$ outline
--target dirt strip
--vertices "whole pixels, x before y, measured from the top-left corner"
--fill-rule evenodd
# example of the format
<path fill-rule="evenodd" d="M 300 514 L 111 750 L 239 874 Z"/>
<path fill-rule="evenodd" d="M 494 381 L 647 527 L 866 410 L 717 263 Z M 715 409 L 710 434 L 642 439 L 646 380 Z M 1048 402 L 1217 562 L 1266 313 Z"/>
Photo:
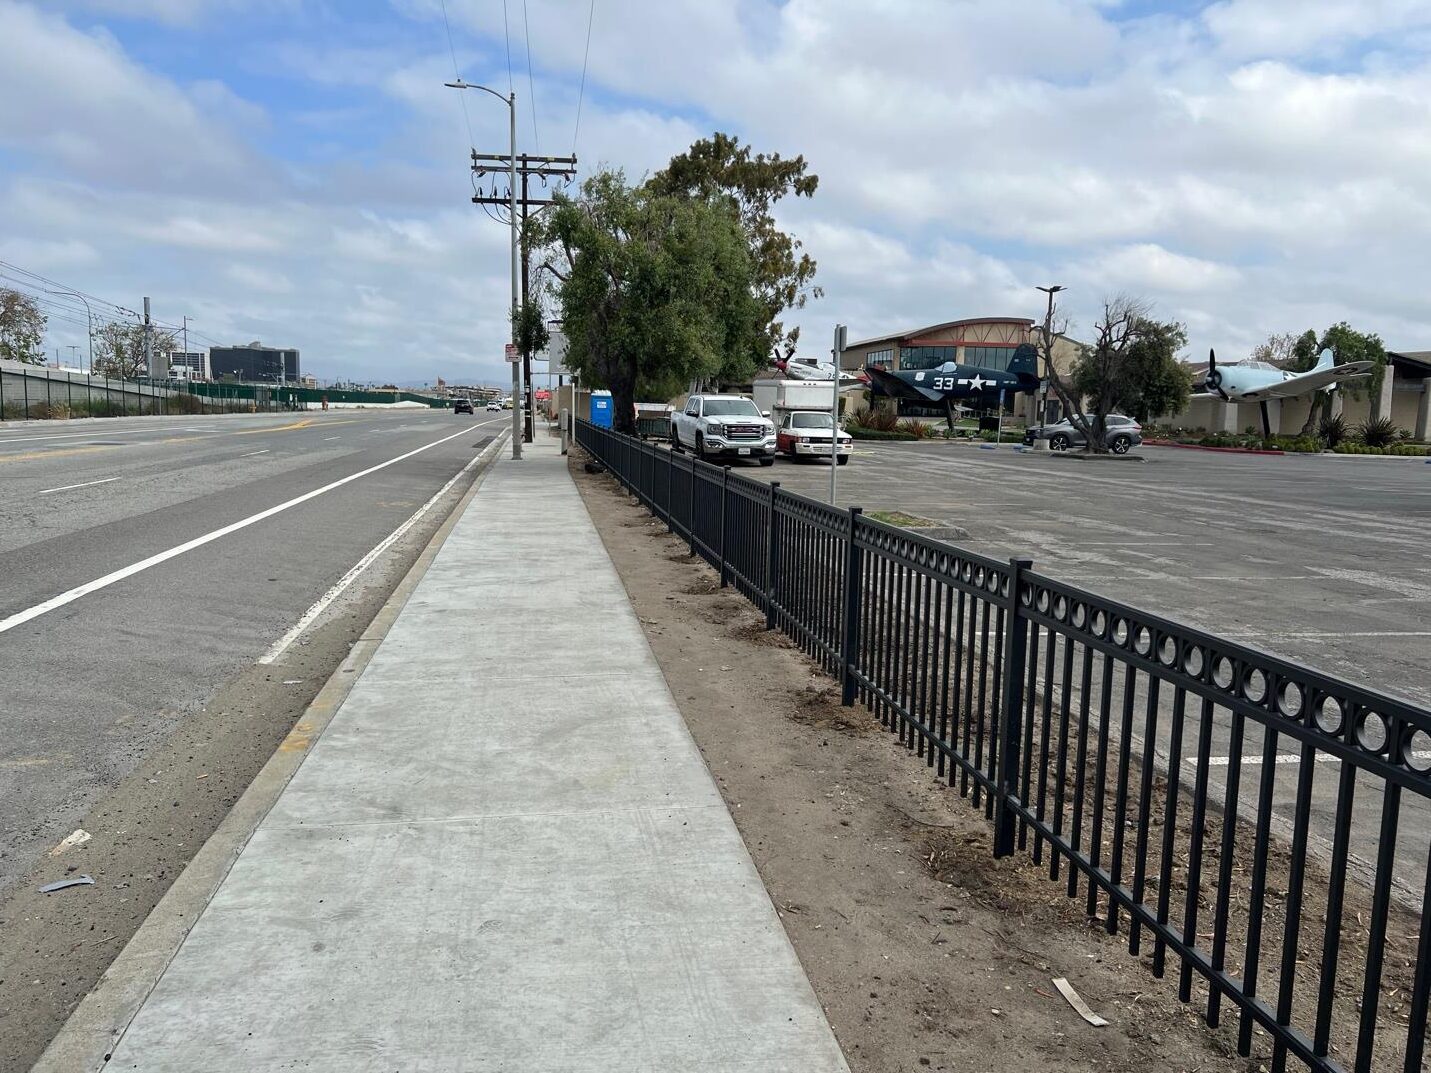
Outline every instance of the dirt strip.
<path fill-rule="evenodd" d="M 932 1070 L 1065 1071 L 1095 1070 L 1240 1071 L 1264 1069 L 1271 1053 L 1261 1040 L 1251 1061 L 1235 1055 L 1235 1019 L 1214 1032 L 1176 998 L 1176 971 L 1159 981 L 1127 953 L 1125 937 L 1109 937 L 1024 855 L 997 862 L 990 855 L 992 832 L 982 813 L 941 783 L 862 708 L 842 709 L 834 684 L 731 589 L 721 591 L 715 575 L 605 475 L 590 476 L 574 464 L 572 471 L 689 727 L 713 773 L 855 1073 Z M 1051 981 L 1064 976 L 1108 1026 L 1090 1026 L 1073 1010 Z"/>

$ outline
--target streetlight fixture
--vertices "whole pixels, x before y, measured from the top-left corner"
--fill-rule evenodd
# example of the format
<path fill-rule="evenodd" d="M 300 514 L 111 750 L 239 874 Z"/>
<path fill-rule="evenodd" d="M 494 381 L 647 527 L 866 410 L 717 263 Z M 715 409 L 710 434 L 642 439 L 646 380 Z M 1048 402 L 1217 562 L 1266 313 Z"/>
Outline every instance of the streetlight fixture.
<path fill-rule="evenodd" d="M 92 312 L 88 300 L 82 295 L 76 292 L 65 290 L 47 290 L 46 293 L 71 296 L 80 300 L 86 309 L 88 322 L 88 344 L 89 374 L 93 375 L 93 337 L 94 333 Z"/>
<path fill-rule="evenodd" d="M 1048 296 L 1046 315 L 1043 330 L 1043 340 L 1045 349 L 1046 375 L 1040 379 L 1037 397 L 1037 415 L 1039 426 L 1043 426 L 1047 420 L 1047 381 L 1053 374 L 1053 361 L 1052 348 L 1053 342 L 1052 321 L 1055 295 L 1067 289 L 1064 285 L 1053 285 L 1036 287 Z M 1048 441 L 1042 437 L 1035 436 L 1033 445 L 1035 450 L 1048 450 Z"/>
<path fill-rule="evenodd" d="M 519 299 L 519 233 L 516 166 L 516 111 L 514 91 L 505 96 L 486 86 L 469 83 L 459 77 L 455 81 L 445 82 L 446 87 L 461 90 L 476 89 L 489 93 L 508 105 L 510 142 L 509 165 L 511 232 L 511 332 L 515 332 Z M 522 397 L 519 362 L 512 362 L 512 459 L 522 459 L 521 408 L 518 400 Z"/>

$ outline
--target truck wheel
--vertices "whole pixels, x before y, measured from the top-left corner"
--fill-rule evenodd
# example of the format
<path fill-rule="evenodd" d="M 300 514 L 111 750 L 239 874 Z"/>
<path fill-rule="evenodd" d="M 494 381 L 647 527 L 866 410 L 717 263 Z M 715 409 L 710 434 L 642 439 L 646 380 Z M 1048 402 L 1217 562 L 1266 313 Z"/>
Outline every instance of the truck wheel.
<path fill-rule="evenodd" d="M 760 460 L 760 464 L 765 467 L 773 466 L 775 461 L 773 457 L 762 457 Z"/>
<path fill-rule="evenodd" d="M 697 431 L 695 439 L 695 443 L 693 453 L 699 459 L 704 459 L 705 455 L 703 434 Z"/>
<path fill-rule="evenodd" d="M 841 466 L 847 465 L 851 457 L 847 455 L 842 455 L 837 458 L 837 464 Z"/>
<path fill-rule="evenodd" d="M 682 453 L 682 448 L 677 431 L 673 427 L 670 440 L 670 446 L 673 453 Z"/>

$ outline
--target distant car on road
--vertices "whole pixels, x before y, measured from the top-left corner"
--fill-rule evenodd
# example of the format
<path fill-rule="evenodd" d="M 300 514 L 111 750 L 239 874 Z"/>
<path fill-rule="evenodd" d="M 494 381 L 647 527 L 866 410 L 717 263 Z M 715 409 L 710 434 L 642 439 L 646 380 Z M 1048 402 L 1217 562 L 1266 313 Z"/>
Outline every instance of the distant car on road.
<path fill-rule="evenodd" d="M 1026 446 L 1032 446 L 1036 439 L 1046 439 L 1052 451 L 1065 451 L 1074 447 L 1086 447 L 1086 437 L 1068 418 L 1059 422 L 1043 426 L 1031 427 L 1025 431 L 1023 441 Z M 1142 443 L 1141 426 L 1135 419 L 1122 414 L 1108 414 L 1105 420 L 1105 433 L 1108 447 L 1114 454 L 1123 454 Z"/>
<path fill-rule="evenodd" d="M 501 412 L 503 408 L 500 402 L 493 400 L 486 403 L 485 410 L 488 412 Z"/>
<path fill-rule="evenodd" d="M 472 415 L 475 411 L 472 403 L 469 399 L 459 398 L 454 401 L 453 410 L 455 414 L 467 414 Z"/>
<path fill-rule="evenodd" d="M 792 411 L 781 414 L 777 431 L 777 450 L 786 454 L 797 461 L 806 458 L 831 455 L 831 441 L 832 419 L 829 411 Z M 838 464 L 846 465 L 853 451 L 853 437 L 841 430 L 838 434 L 839 442 Z"/>

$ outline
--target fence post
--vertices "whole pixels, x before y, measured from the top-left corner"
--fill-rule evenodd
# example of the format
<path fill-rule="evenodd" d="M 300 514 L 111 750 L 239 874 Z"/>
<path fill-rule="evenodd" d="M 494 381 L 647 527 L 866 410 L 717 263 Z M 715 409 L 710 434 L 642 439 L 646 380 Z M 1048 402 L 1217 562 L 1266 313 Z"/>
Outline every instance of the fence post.
<path fill-rule="evenodd" d="M 776 608 L 775 597 L 779 559 L 776 523 L 776 503 L 780 482 L 771 482 L 767 521 L 766 575 L 765 582 L 766 629 L 774 629 L 776 624 Z"/>
<path fill-rule="evenodd" d="M 1009 593 L 1005 599 L 1005 636 L 1002 673 L 1001 704 L 998 720 L 997 808 L 995 818 L 994 856 L 998 858 L 1012 855 L 1015 849 L 1017 816 L 1009 802 L 1018 786 L 1019 754 L 1024 702 L 1024 686 L 1028 628 L 1028 621 L 1019 611 L 1023 573 L 1033 567 L 1029 557 L 1010 557 Z"/>
<path fill-rule="evenodd" d="M 844 585 L 844 612 L 841 636 L 841 661 L 842 705 L 848 707 L 854 704 L 857 685 L 854 672 L 855 657 L 859 646 L 859 629 L 862 593 L 862 550 L 857 546 L 856 535 L 862 507 L 849 507 Z"/>
<path fill-rule="evenodd" d="M 721 495 L 719 517 L 718 557 L 719 561 L 719 580 L 721 589 L 727 587 L 726 550 L 727 544 L 727 535 L 726 531 L 728 514 L 727 509 L 728 483 L 731 467 L 725 466 L 722 470 Z"/>
<path fill-rule="evenodd" d="M 22 370 L 20 374 L 24 393 L 24 411 L 22 416 L 26 419 L 30 418 L 30 408 L 28 393 L 28 375 Z"/>

